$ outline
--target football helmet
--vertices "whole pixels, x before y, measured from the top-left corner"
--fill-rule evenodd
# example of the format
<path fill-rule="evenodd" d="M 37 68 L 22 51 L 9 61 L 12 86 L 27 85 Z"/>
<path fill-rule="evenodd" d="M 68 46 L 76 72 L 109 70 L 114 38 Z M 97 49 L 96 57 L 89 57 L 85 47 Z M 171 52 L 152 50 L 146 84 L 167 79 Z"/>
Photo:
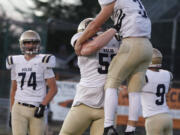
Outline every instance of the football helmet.
<path fill-rule="evenodd" d="M 85 29 L 88 25 L 88 24 L 95 19 L 92 18 L 87 18 L 83 20 L 83 22 L 82 20 L 78 26 L 77 32 L 81 32 L 85 30 Z"/>
<path fill-rule="evenodd" d="M 40 45 L 41 41 L 40 37 L 38 33 L 32 30 L 28 30 L 24 32 L 23 32 L 20 37 L 19 41 L 21 52 L 24 54 L 38 54 L 40 51 Z M 33 45 L 34 46 L 30 47 L 25 46 L 25 43 L 32 43 Z"/>
<path fill-rule="evenodd" d="M 162 58 L 163 58 L 162 54 L 158 49 L 154 48 L 153 47 L 153 52 L 151 64 L 148 66 L 151 67 L 161 68 L 162 64 Z"/>

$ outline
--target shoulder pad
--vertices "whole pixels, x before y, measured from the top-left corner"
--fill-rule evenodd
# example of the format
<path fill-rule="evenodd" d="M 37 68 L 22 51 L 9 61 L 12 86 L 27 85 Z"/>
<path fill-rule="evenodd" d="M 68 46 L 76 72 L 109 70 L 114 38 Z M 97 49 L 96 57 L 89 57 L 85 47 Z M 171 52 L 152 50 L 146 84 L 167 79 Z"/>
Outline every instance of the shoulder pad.
<path fill-rule="evenodd" d="M 48 54 L 44 56 L 43 55 L 42 62 L 42 63 L 46 64 L 46 67 L 49 68 L 54 68 L 56 65 L 56 59 L 54 55 Z"/>
<path fill-rule="evenodd" d="M 161 69 L 161 71 L 166 72 L 166 74 L 170 77 L 170 81 L 174 80 L 173 79 L 173 75 L 169 70 L 165 70 Z"/>
<path fill-rule="evenodd" d="M 50 58 L 52 55 L 50 54 L 48 55 L 43 56 L 42 61 L 42 63 L 48 63 Z"/>
<path fill-rule="evenodd" d="M 6 59 L 6 67 L 7 69 L 11 69 L 14 63 L 13 60 L 13 56 L 8 56 Z"/>

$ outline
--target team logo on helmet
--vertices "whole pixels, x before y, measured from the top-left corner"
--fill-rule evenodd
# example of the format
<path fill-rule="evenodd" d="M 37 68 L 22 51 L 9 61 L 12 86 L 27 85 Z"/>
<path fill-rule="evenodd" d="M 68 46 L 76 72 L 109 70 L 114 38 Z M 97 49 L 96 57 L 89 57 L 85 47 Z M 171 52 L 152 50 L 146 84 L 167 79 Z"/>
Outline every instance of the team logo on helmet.
<path fill-rule="evenodd" d="M 162 64 L 162 58 L 163 58 L 162 54 L 158 49 L 154 48 L 153 49 L 152 61 L 151 64 L 150 63 L 149 67 L 154 67 L 161 68 Z"/>
<path fill-rule="evenodd" d="M 32 30 L 28 30 L 24 32 L 23 32 L 20 37 L 19 41 L 21 52 L 24 54 L 38 54 L 40 51 L 40 45 L 41 41 L 40 37 L 38 33 Z M 32 43 L 33 45 L 33 46 L 29 48 L 30 47 L 25 46 L 26 43 Z"/>

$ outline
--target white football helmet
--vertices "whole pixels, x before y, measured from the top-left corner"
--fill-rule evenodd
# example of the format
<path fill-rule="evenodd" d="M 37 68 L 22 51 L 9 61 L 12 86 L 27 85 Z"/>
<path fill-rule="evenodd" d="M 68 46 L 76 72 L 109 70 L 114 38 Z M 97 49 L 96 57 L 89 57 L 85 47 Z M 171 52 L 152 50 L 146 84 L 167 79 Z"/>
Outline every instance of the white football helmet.
<path fill-rule="evenodd" d="M 83 20 L 83 22 L 82 20 L 78 26 L 77 32 L 81 32 L 85 30 L 85 29 L 88 25 L 88 24 L 95 19 L 92 18 L 87 18 Z"/>
<path fill-rule="evenodd" d="M 38 54 L 40 51 L 40 45 L 41 41 L 40 37 L 38 33 L 32 30 L 28 30 L 24 32 L 23 32 L 20 37 L 19 41 L 21 52 L 24 54 Z M 29 42 L 33 43 L 33 47 L 29 48 L 24 45 L 24 43 L 26 43 Z"/>
<path fill-rule="evenodd" d="M 148 66 L 151 67 L 161 68 L 162 64 L 162 58 L 163 58 L 162 54 L 158 49 L 154 48 L 153 49 L 152 61 L 151 64 Z"/>

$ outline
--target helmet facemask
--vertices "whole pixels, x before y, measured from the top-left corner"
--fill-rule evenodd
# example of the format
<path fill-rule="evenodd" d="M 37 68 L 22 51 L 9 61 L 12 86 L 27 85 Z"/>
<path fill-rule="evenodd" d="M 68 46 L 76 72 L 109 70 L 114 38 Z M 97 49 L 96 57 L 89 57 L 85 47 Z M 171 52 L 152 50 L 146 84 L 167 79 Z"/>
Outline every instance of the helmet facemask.
<path fill-rule="evenodd" d="M 38 54 L 40 51 L 40 44 L 41 40 L 40 42 L 40 37 L 38 33 L 34 31 L 30 30 L 26 31 L 21 35 L 19 42 L 20 42 L 20 48 L 22 53 L 25 54 Z M 30 44 L 32 45 L 27 45 Z"/>

